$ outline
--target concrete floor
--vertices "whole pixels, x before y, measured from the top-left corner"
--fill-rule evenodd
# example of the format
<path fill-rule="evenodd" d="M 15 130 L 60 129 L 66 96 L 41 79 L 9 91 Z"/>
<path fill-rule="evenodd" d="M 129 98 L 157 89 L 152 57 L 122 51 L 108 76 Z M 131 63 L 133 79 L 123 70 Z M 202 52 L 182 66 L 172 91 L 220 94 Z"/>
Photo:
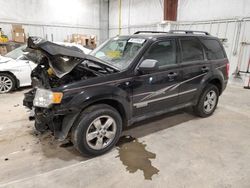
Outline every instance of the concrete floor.
<path fill-rule="evenodd" d="M 132 170 L 119 156 L 120 152 L 117 147 L 105 155 L 95 158 L 83 158 L 71 147 L 60 147 L 61 143 L 54 140 L 50 134 L 36 135 L 33 128 L 33 122 L 28 121 L 28 112 L 22 105 L 22 101 L 24 90 L 0 96 L 0 187 L 85 187 L 151 187 L 182 188 L 186 187 L 199 188 L 203 187 L 228 188 L 234 187 L 249 188 L 250 184 L 250 90 L 245 90 L 239 87 L 230 85 L 220 99 L 218 107 L 213 116 L 205 119 L 197 118 L 186 110 L 162 116 L 139 124 L 132 128 L 125 131 L 123 135 L 129 135 L 138 138 L 138 142 L 151 154 L 151 159 L 140 158 L 139 154 L 133 156 L 149 163 L 159 173 L 152 176 L 152 180 L 145 179 L 142 169 Z M 126 149 L 129 149 L 132 142 L 126 144 Z"/>

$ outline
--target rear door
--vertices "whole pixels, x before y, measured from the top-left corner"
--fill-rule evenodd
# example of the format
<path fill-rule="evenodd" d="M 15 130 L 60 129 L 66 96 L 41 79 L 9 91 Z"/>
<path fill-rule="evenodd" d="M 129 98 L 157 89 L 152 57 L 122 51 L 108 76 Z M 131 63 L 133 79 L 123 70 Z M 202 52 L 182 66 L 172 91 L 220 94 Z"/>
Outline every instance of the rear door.
<path fill-rule="evenodd" d="M 198 91 L 198 89 L 203 78 L 207 75 L 211 68 L 209 61 L 206 59 L 205 55 L 204 50 L 200 41 L 195 37 L 183 37 L 179 39 L 179 43 L 181 48 L 181 74 L 182 76 L 180 84 L 179 103 L 183 104 L 185 103 L 189 103 L 191 104 L 194 100 Z"/>
<path fill-rule="evenodd" d="M 180 80 L 180 69 L 177 58 L 177 47 L 175 39 L 165 39 L 167 40 L 158 41 L 151 45 L 149 49 L 145 54 L 141 61 L 148 59 L 153 59 L 158 61 L 159 65 L 159 70 L 156 72 L 145 74 L 141 74 L 135 77 L 134 81 L 133 92 L 133 116 L 144 116 L 148 114 L 157 114 L 157 112 L 167 110 L 175 106 L 178 100 L 178 88 L 177 86 Z"/>
<path fill-rule="evenodd" d="M 224 77 L 224 81 L 228 79 L 228 73 L 227 66 L 228 60 L 225 52 L 222 45 L 219 41 L 218 39 L 204 38 L 200 40 L 202 43 L 204 47 L 207 59 L 210 61 L 212 68 L 215 72 L 216 73 L 217 71 L 221 71 Z"/>

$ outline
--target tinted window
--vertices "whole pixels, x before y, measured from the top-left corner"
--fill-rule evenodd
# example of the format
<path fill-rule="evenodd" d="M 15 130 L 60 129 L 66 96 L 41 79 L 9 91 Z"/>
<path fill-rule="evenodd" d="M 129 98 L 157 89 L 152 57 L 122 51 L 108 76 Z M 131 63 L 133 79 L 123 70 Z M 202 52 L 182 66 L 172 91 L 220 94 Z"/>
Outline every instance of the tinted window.
<path fill-rule="evenodd" d="M 195 39 L 181 39 L 182 53 L 182 59 L 184 62 L 187 61 L 195 61 L 202 60 L 204 59 L 202 47 L 200 43 Z"/>
<path fill-rule="evenodd" d="M 225 58 L 223 50 L 221 46 L 217 40 L 209 39 L 203 39 L 202 42 L 204 45 L 207 57 L 210 60 L 221 59 Z"/>
<path fill-rule="evenodd" d="M 148 52 L 145 56 L 144 59 L 153 59 L 158 61 L 160 67 L 168 65 L 176 64 L 176 45 L 174 40 L 166 40 L 168 41 L 164 41 L 158 42 L 152 46 Z"/>

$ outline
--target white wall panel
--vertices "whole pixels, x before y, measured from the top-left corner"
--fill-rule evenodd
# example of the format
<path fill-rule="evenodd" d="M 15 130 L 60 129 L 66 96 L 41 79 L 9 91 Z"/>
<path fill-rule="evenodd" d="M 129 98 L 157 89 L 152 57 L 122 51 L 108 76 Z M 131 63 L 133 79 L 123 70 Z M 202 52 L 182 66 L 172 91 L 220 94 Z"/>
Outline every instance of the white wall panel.
<path fill-rule="evenodd" d="M 7 35 L 12 39 L 11 32 L 12 27 L 11 24 L 14 23 L 19 23 L 23 25 L 25 32 L 28 36 L 39 36 L 45 38 L 49 40 L 60 41 L 67 39 L 67 36 L 75 33 L 90 34 L 97 35 L 97 40 L 99 40 L 100 23 L 99 20 L 99 11 L 100 5 L 99 0 L 21 0 L 0 0 L 0 26 Z"/>
<path fill-rule="evenodd" d="M 138 30 L 147 30 L 154 29 L 156 28 L 158 23 L 160 23 L 163 19 L 163 0 L 146 0 L 148 1 L 142 0 L 122 0 L 121 23 L 122 27 L 121 32 L 121 34 L 130 34 Z M 110 36 L 114 36 L 118 34 L 119 32 L 119 0 L 110 0 L 109 11 L 109 28 Z"/>
<path fill-rule="evenodd" d="M 178 3 L 178 13 L 177 17 L 178 21 L 194 21 L 207 20 L 222 19 L 240 17 L 245 17 L 250 16 L 250 1 L 248 0 L 179 0 Z"/>
<path fill-rule="evenodd" d="M 0 0 L 0 5 L 1 9 L 0 14 L 0 21 L 29 23 L 38 24 L 54 24 L 58 25 L 59 24 L 87 26 L 89 28 L 99 28 L 99 0 L 7 0 Z"/>

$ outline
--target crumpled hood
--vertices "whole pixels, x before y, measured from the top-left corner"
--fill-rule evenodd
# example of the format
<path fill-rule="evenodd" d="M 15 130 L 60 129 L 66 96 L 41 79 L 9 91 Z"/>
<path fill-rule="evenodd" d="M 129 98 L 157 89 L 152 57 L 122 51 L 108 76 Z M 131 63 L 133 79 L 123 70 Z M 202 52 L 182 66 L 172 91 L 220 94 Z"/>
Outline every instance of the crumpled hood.
<path fill-rule="evenodd" d="M 117 68 L 107 65 L 100 60 L 92 56 L 83 53 L 82 51 L 78 50 L 68 47 L 59 45 L 55 43 L 47 41 L 41 38 L 37 37 L 29 37 L 27 46 L 29 50 L 30 49 L 38 50 L 39 51 L 49 59 L 49 64 L 58 78 L 62 78 L 62 77 L 70 72 L 79 64 L 85 60 L 91 60 L 95 62 L 100 65 L 108 67 L 117 70 Z M 40 62 L 35 60 L 30 59 L 36 63 Z"/>
<path fill-rule="evenodd" d="M 37 50 L 39 51 L 49 59 L 49 64 L 50 66 L 53 70 L 56 76 L 60 78 L 62 77 L 73 70 L 75 66 L 76 66 L 84 60 L 85 56 L 85 54 L 74 49 L 70 49 L 70 48 L 53 43 L 42 39 L 43 38 L 35 37 L 29 37 L 27 47 L 31 49 Z M 39 60 L 35 61 L 33 62 L 39 63 Z"/>
<path fill-rule="evenodd" d="M 11 58 L 2 56 L 0 54 L 0 63 L 5 63 L 11 61 L 9 60 L 13 60 Z"/>

